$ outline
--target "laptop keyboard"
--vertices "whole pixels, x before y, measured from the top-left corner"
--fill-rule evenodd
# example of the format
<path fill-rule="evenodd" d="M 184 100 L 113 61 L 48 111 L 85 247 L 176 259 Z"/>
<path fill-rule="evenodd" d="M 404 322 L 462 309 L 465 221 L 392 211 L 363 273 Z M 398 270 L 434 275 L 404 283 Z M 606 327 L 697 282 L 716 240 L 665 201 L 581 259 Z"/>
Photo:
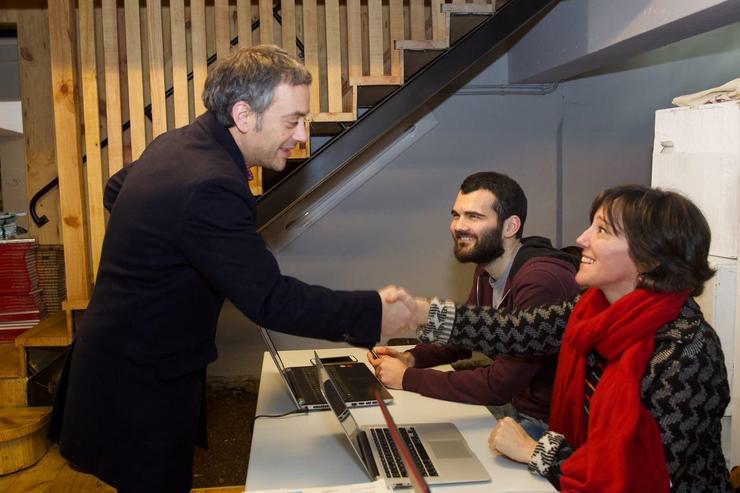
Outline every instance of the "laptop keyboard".
<path fill-rule="evenodd" d="M 377 449 L 380 453 L 381 462 L 387 477 L 408 477 L 407 471 L 402 461 L 398 450 L 393 441 L 389 430 L 381 428 L 372 428 L 371 433 Z M 401 436 L 409 450 L 420 471 L 423 476 L 428 477 L 439 476 L 414 427 L 400 427 L 399 430 Z"/>

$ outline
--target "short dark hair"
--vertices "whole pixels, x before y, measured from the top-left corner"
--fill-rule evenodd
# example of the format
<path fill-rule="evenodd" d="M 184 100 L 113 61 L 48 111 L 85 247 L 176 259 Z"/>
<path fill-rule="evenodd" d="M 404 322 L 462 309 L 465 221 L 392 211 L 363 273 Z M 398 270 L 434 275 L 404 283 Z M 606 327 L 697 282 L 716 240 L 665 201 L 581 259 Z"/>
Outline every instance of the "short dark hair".
<path fill-rule="evenodd" d="M 254 47 L 237 49 L 228 56 L 217 63 L 207 76 L 202 97 L 205 107 L 214 113 L 219 122 L 228 127 L 235 126 L 230 112 L 237 101 L 245 101 L 258 118 L 257 124 L 261 126 L 261 116 L 271 104 L 275 88 L 283 82 L 292 86 L 310 85 L 312 78 L 310 72 L 297 60 L 292 57 L 284 50 L 274 45 L 259 45 Z"/>
<path fill-rule="evenodd" d="M 671 292 L 688 291 L 694 296 L 701 295 L 705 282 L 713 276 L 715 271 L 709 266 L 708 259 L 711 237 L 711 231 L 703 214 L 693 202 L 676 192 L 636 185 L 624 185 L 605 190 L 598 195 L 592 205 L 590 215 L 591 221 L 599 208 L 603 208 L 605 219 L 620 236 L 623 232 L 629 245 L 629 254 L 640 272 L 636 287 L 659 292 Z"/>
<path fill-rule="evenodd" d="M 488 190 L 495 195 L 496 199 L 493 204 L 493 209 L 496 213 L 500 224 L 514 214 L 520 218 L 521 226 L 516 234 L 516 238 L 521 238 L 522 236 L 527 214 L 527 199 L 521 186 L 514 180 L 508 176 L 497 172 L 478 172 L 465 178 L 460 188 L 460 192 L 467 194 L 482 189 Z"/>

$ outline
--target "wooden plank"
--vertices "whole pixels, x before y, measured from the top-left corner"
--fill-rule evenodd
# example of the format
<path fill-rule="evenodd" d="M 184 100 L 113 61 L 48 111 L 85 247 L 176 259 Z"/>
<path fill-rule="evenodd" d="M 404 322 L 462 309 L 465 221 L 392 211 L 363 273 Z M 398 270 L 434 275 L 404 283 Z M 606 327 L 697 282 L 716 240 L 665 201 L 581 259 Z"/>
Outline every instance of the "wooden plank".
<path fill-rule="evenodd" d="M 14 343 L 0 343 L 0 379 L 13 378 L 18 378 L 23 376 L 19 363 L 20 359 L 18 354 L 20 349 L 15 346 Z"/>
<path fill-rule="evenodd" d="M 447 28 L 447 18 L 448 16 L 443 13 L 442 8 L 446 5 L 451 5 L 444 3 L 444 0 L 431 0 L 431 15 L 432 35 L 432 39 L 437 40 L 444 40 L 448 39 Z"/>
<path fill-rule="evenodd" d="M 400 40 L 395 43 L 396 50 L 411 50 L 415 51 L 434 50 L 443 50 L 448 48 L 449 44 L 447 40 Z"/>
<path fill-rule="evenodd" d="M 187 61 L 187 51 L 185 29 L 185 13 L 184 0 L 170 0 L 172 59 L 173 97 L 174 111 L 174 127 L 179 128 L 189 123 L 189 97 L 187 73 L 188 72 Z"/>
<path fill-rule="evenodd" d="M 125 0 L 124 6 L 125 10 L 125 19 L 127 71 L 131 150 L 132 160 L 138 159 L 146 145 L 146 131 L 144 109 L 144 94 L 142 64 L 139 7 L 138 0 Z"/>
<path fill-rule="evenodd" d="M 207 56 L 205 10 L 204 0 L 191 0 L 190 4 L 191 12 L 191 35 L 194 105 L 194 112 L 196 117 L 200 115 L 206 111 L 202 101 L 202 94 L 207 74 Z"/>
<path fill-rule="evenodd" d="M 483 14 L 492 15 L 495 10 L 495 6 L 492 4 L 481 3 L 463 4 L 443 4 L 441 6 L 441 12 L 446 13 L 471 14 Z"/>
<path fill-rule="evenodd" d="M 229 11 L 228 0 L 215 0 L 214 7 L 216 50 L 218 60 L 222 60 L 228 56 L 230 52 L 230 34 Z"/>
<path fill-rule="evenodd" d="M 24 139 L 23 144 L 26 158 L 27 192 L 29 199 L 58 175 L 56 156 L 54 130 L 54 114 L 52 94 L 51 64 L 49 49 L 49 22 L 46 1 L 33 8 L 18 9 L 16 16 L 8 16 L 17 18 L 18 58 Z M 58 188 L 43 196 L 37 204 L 36 210 L 40 216 L 46 216 L 49 222 L 42 227 L 37 227 L 33 221 L 29 221 L 30 233 L 41 244 L 61 244 L 60 200 Z"/>
<path fill-rule="evenodd" d="M 260 23 L 259 27 L 260 43 L 263 44 L 275 44 L 274 27 L 274 22 L 272 0 L 259 0 L 259 17 Z"/>
<path fill-rule="evenodd" d="M 167 113 L 166 109 L 164 65 L 161 0 L 147 0 L 147 24 L 148 42 L 150 97 L 152 113 L 152 139 L 167 131 Z"/>
<path fill-rule="evenodd" d="M 24 377 L 8 378 L 0 378 L 0 408 L 6 408 L 11 407 L 22 408 L 28 406 L 27 389 L 27 385 L 28 379 Z"/>
<path fill-rule="evenodd" d="M 93 280 L 97 274 L 105 231 L 105 215 L 103 203 L 103 178 L 100 142 L 100 126 L 95 34 L 94 11 L 94 0 L 80 0 L 78 9 L 80 53 L 81 89 L 83 99 L 87 182 L 87 200 L 90 254 Z"/>
<path fill-rule="evenodd" d="M 410 6 L 411 37 L 412 40 L 422 40 L 426 39 L 425 29 L 424 0 L 409 0 Z"/>
<path fill-rule="evenodd" d="M 59 493 L 59 490 L 51 490 L 49 487 L 52 482 L 59 474 L 62 469 L 69 468 L 68 462 L 61 456 L 58 450 L 58 446 L 54 445 L 49 450 L 45 456 L 35 465 L 25 470 L 19 471 L 13 474 L 9 475 L 0 476 L 0 491 L 18 493 L 37 493 L 41 492 L 48 493 Z M 78 491 L 77 493 L 91 493 L 87 491 L 82 492 Z"/>
<path fill-rule="evenodd" d="M 391 69 L 390 74 L 403 79 L 403 67 L 401 61 L 401 56 L 400 52 L 395 46 L 396 40 L 404 39 L 403 0 L 389 0 L 390 17 L 389 21 L 390 37 L 391 42 L 390 47 Z"/>
<path fill-rule="evenodd" d="M 67 297 L 89 299 L 90 278 L 88 271 L 88 259 L 82 199 L 84 190 L 81 169 L 80 134 L 77 111 L 77 87 L 75 69 L 75 51 L 70 33 L 74 32 L 72 21 L 72 11 L 71 0 L 50 0 L 49 5 L 49 24 L 56 149 L 59 176 L 60 202 L 66 275 Z"/>
<path fill-rule="evenodd" d="M 295 0 L 281 0 L 282 30 L 282 47 L 292 56 L 297 58 L 296 27 L 296 13 Z"/>
<path fill-rule="evenodd" d="M 342 112 L 342 90 L 341 67 L 341 53 L 340 42 L 341 44 L 339 13 L 339 0 L 325 0 L 326 22 L 327 72 L 327 88 L 328 112 L 333 113 Z"/>
<path fill-rule="evenodd" d="M 320 86 L 319 59 L 318 24 L 316 0 L 304 0 L 303 5 L 304 35 L 304 57 L 305 65 L 313 77 L 313 81 L 310 87 L 310 113 L 315 114 L 320 112 Z"/>
<path fill-rule="evenodd" d="M 361 10 L 360 0 L 347 0 L 348 48 L 348 63 L 349 77 L 358 77 L 362 75 L 362 33 Z"/>
<path fill-rule="evenodd" d="M 120 71 L 118 43 L 117 9 L 116 0 L 102 0 L 103 40 L 104 65 L 105 69 L 105 99 L 107 138 L 108 172 L 111 176 L 122 168 L 124 160 L 123 155 L 123 147 L 121 105 Z"/>
<path fill-rule="evenodd" d="M 252 29 L 251 0 L 237 0 L 237 32 L 239 40 L 239 48 L 252 47 Z"/>
<path fill-rule="evenodd" d="M 18 347 L 61 347 L 68 346 L 71 342 L 67 332 L 67 320 L 65 312 L 56 312 L 42 321 L 34 327 L 26 331 L 15 339 L 15 345 Z"/>
<path fill-rule="evenodd" d="M 382 4 L 382 0 L 368 0 L 368 19 L 369 41 L 369 58 L 370 68 L 369 75 L 374 76 L 379 76 L 384 75 L 383 58 L 383 27 Z"/>

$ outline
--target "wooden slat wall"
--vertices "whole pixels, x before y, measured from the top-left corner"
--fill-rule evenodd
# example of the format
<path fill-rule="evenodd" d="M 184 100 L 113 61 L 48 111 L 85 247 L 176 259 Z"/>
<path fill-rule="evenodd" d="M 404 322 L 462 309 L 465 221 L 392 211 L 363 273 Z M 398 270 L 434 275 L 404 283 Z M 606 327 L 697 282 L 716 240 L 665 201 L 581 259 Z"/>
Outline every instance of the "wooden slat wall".
<path fill-rule="evenodd" d="M 113 0 L 78 0 L 79 29 L 70 25 L 74 0 L 49 0 L 49 23 L 52 40 L 53 75 L 55 98 L 54 113 L 60 181 L 65 250 L 72 256 L 66 261 L 69 277 L 86 280 L 66 289 L 72 302 L 87 300 L 87 260 L 82 256 L 86 222 L 89 226 L 92 275 L 97 271 L 105 219 L 102 203 L 103 181 L 129 161 L 139 158 L 148 142 L 169 129 L 184 126 L 205 111 L 201 97 L 208 70 L 207 58 L 214 54 L 221 60 L 230 53 L 232 37 L 239 36 L 239 47 L 247 47 L 256 42 L 280 44 L 293 56 L 301 54 L 314 79 L 310 89 L 312 119 L 319 121 L 354 119 L 357 88 L 352 82 L 364 79 L 364 83 L 385 83 L 403 78 L 402 53 L 393 48 L 396 40 L 446 39 L 447 19 L 439 7 L 445 2 L 463 2 L 467 0 L 408 0 L 406 9 L 403 0 L 285 0 L 281 1 L 282 23 L 275 23 L 272 0 L 203 0 L 153 0 L 147 0 L 144 7 L 139 0 L 124 0 L 120 6 Z M 75 109 L 73 57 L 73 41 L 80 43 L 80 64 L 87 163 L 87 188 L 81 180 L 79 119 Z M 254 193 L 261 193 L 261 169 L 252 169 L 255 179 L 250 184 Z M 67 31 L 80 33 L 77 40 L 64 39 Z M 144 107 L 151 103 L 151 123 L 146 119 Z M 100 141 L 107 137 L 108 148 L 101 152 Z M 88 220 L 84 221 L 82 209 L 86 199 Z M 259 19 L 259 29 L 252 33 L 252 22 Z M 165 93 L 171 86 L 173 97 L 167 100 Z M 121 127 L 127 120 L 131 128 L 124 132 Z M 298 53 L 297 42 L 303 43 L 303 53 Z M 187 81 L 191 69 L 193 82 Z"/>

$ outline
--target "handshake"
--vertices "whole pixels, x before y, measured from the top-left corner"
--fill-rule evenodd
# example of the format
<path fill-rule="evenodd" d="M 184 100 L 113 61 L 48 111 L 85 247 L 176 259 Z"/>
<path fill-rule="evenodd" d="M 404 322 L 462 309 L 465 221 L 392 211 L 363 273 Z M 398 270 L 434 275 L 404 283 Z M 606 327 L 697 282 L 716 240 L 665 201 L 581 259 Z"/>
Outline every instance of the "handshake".
<path fill-rule="evenodd" d="M 378 290 L 382 303 L 382 315 L 381 338 L 385 339 L 411 333 L 415 336 L 417 327 L 426 324 L 430 307 L 429 301 L 423 298 L 415 298 L 402 288 L 390 285 Z"/>

